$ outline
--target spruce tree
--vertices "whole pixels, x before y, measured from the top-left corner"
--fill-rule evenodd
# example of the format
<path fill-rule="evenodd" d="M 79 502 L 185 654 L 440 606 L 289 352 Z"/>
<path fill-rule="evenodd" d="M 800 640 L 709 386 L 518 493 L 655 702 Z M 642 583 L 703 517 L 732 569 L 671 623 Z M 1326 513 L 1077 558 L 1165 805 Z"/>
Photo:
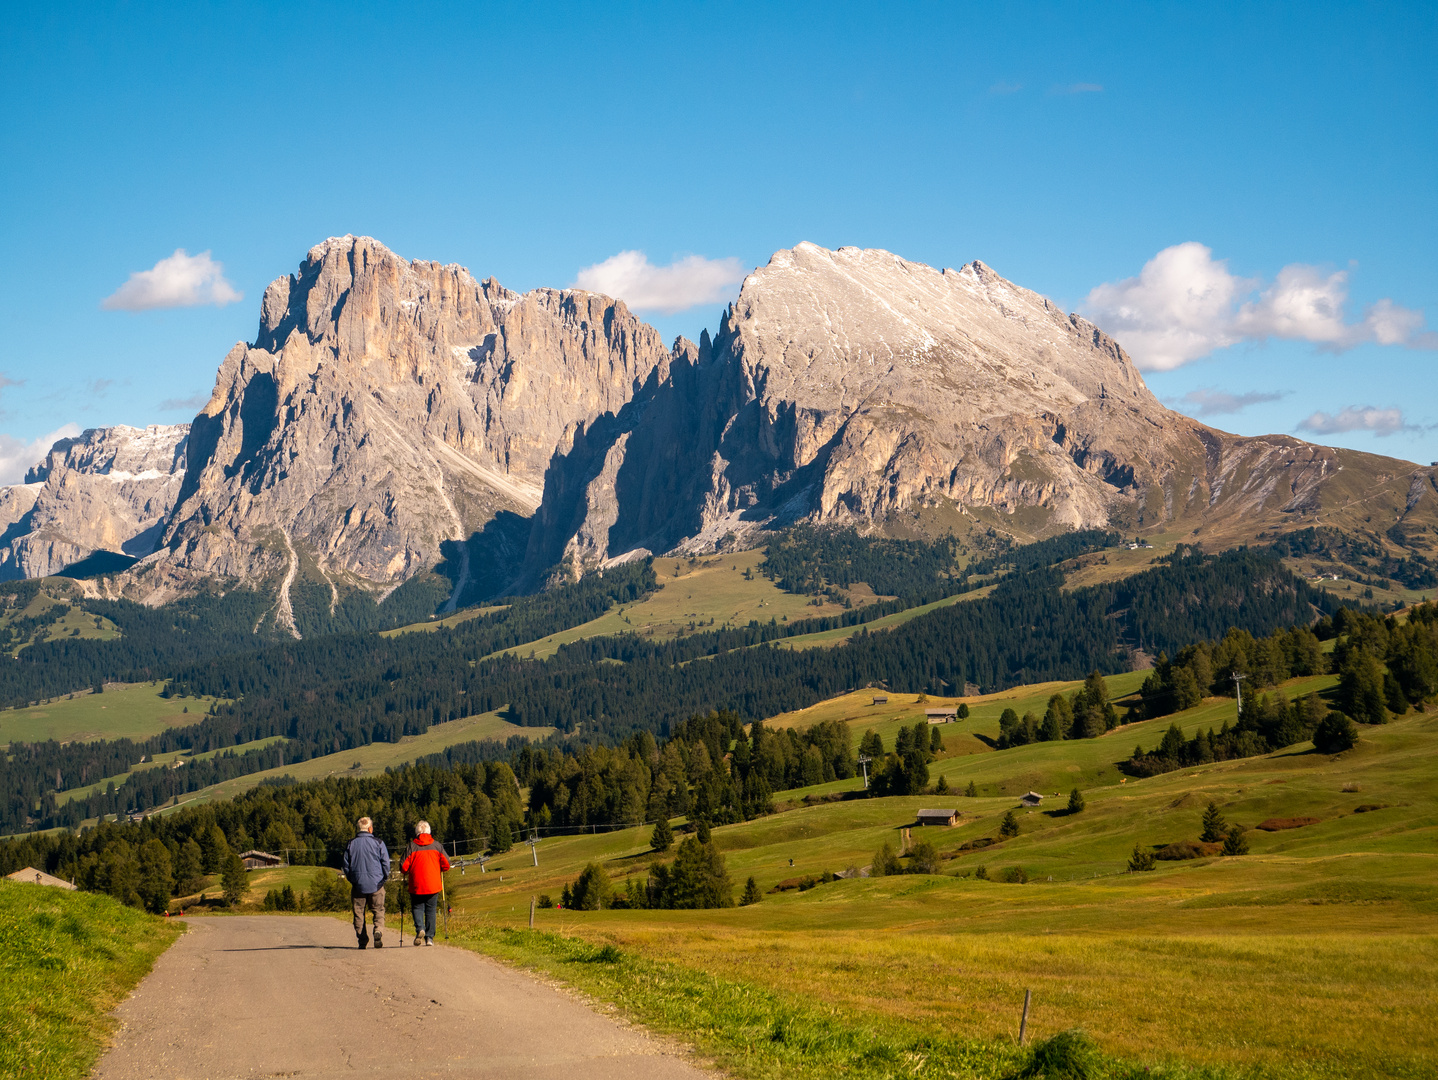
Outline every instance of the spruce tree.
<path fill-rule="evenodd" d="M 1206 843 L 1218 842 L 1223 840 L 1227 829 L 1226 823 L 1216 802 L 1211 800 L 1208 804 L 1203 816 L 1203 825 L 1200 839 Z"/>
<path fill-rule="evenodd" d="M 978 797 L 978 790 L 974 781 L 972 779 L 968 784 L 964 794 L 968 797 Z"/>
<path fill-rule="evenodd" d="M 1011 838 L 1019 835 L 1019 824 L 1014 812 L 1011 808 L 1005 815 L 1001 822 L 999 832 L 1001 837 L 1006 838 Z"/>
<path fill-rule="evenodd" d="M 941 732 L 939 726 L 933 726 L 930 730 L 929 744 L 931 756 L 942 752 L 945 748 Z"/>
<path fill-rule="evenodd" d="M 656 821 L 650 840 L 652 849 L 657 852 L 666 852 L 673 846 L 673 832 L 667 817 L 662 816 Z"/>
<path fill-rule="evenodd" d="M 903 873 L 898 858 L 889 842 L 885 841 L 871 862 L 870 875 L 874 877 L 890 876 Z"/>
<path fill-rule="evenodd" d="M 711 841 L 711 827 L 709 821 L 705 818 L 700 817 L 696 823 L 696 831 L 695 836 L 700 844 L 709 844 Z"/>
<path fill-rule="evenodd" d="M 231 852 L 226 857 L 221 873 L 221 884 L 225 900 L 231 905 L 239 904 L 248 890 L 247 874 L 245 866 L 239 856 Z"/>
<path fill-rule="evenodd" d="M 1150 871 L 1154 869 L 1155 863 L 1154 855 L 1150 852 L 1145 851 L 1136 842 L 1128 864 L 1129 871 L 1134 872 Z"/>
<path fill-rule="evenodd" d="M 164 843 L 157 839 L 149 839 L 141 845 L 139 852 L 140 876 L 137 890 L 147 910 L 155 914 L 162 914 L 166 909 L 172 892 L 172 866 L 169 852 Z"/>
<path fill-rule="evenodd" d="M 1076 814 L 1082 812 L 1085 808 L 1085 801 L 1079 789 L 1076 786 L 1072 791 L 1068 801 L 1067 810 L 1069 814 Z"/>
<path fill-rule="evenodd" d="M 1242 827 L 1236 824 L 1229 829 L 1223 844 L 1222 855 L 1227 856 L 1241 856 L 1249 853 L 1249 845 Z"/>
<path fill-rule="evenodd" d="M 747 881 L 740 902 L 741 906 L 747 906 L 759 902 L 762 898 L 761 892 L 754 877 L 750 876 Z"/>
<path fill-rule="evenodd" d="M 970 715 L 970 711 L 969 707 L 966 703 L 962 703 L 958 706 L 957 713 L 958 719 L 963 720 L 968 719 Z"/>
<path fill-rule="evenodd" d="M 943 795 L 948 794 L 949 790 L 948 782 L 946 777 L 941 775 L 935 785 L 934 791 L 936 795 Z"/>
<path fill-rule="evenodd" d="M 490 847 L 492 853 L 499 854 L 511 850 L 513 842 L 509 821 L 501 816 L 496 823 Z"/>

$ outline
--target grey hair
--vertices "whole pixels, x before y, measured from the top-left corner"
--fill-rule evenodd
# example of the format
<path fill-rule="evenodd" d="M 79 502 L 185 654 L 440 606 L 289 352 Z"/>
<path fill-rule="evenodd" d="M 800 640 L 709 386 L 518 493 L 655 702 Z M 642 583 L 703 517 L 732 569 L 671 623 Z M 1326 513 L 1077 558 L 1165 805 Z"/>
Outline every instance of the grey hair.
<path fill-rule="evenodd" d="M 362 831 L 371 831 L 373 826 L 372 818 L 366 816 L 358 818 L 357 827 Z"/>
<path fill-rule="evenodd" d="M 430 825 L 427 821 L 421 820 L 416 825 L 416 834 L 431 834 L 432 830 Z"/>

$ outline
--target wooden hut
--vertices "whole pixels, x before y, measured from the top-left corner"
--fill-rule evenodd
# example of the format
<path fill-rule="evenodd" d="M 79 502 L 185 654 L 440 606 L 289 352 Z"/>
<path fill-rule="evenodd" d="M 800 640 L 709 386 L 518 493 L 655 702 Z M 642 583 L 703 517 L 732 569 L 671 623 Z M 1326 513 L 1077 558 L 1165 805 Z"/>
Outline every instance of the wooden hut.
<path fill-rule="evenodd" d="M 927 722 L 932 725 L 953 722 L 957 720 L 957 707 L 953 706 L 930 707 L 925 710 Z"/>
<path fill-rule="evenodd" d="M 243 852 L 240 857 L 247 870 L 275 868 L 283 865 L 283 860 L 280 856 L 257 850 Z"/>
<path fill-rule="evenodd" d="M 959 812 L 954 809 L 919 809 L 917 816 L 917 823 L 922 826 L 934 825 L 939 826 L 952 827 L 958 824 Z"/>
<path fill-rule="evenodd" d="M 8 880 L 45 886 L 62 888 L 68 890 L 76 890 L 77 886 L 40 870 L 27 866 L 6 876 Z"/>

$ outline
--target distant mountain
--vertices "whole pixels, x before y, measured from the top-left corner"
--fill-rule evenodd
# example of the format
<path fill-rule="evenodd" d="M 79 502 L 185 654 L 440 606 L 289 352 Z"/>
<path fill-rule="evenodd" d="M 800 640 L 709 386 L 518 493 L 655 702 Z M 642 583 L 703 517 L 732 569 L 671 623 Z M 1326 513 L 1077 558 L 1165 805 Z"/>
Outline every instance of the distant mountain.
<path fill-rule="evenodd" d="M 139 558 L 153 552 L 177 497 L 185 470 L 188 424 L 138 428 L 123 426 L 85 430 L 80 436 L 59 440 L 40 463 L 29 470 L 24 483 L 0 488 L 0 579 L 49 576 L 99 550 Z"/>
<path fill-rule="evenodd" d="M 997 527 L 1025 540 L 1088 525 L 1178 535 L 1214 549 L 1321 525 L 1340 529 L 1381 554 L 1432 553 L 1438 543 L 1438 469 L 1274 435 L 1245 439 L 1165 409 L 1112 337 L 978 263 L 941 271 L 882 251 L 798 245 L 749 275 L 714 336 L 669 347 L 619 301 L 583 291 L 540 289 L 521 295 L 455 266 L 403 259 L 368 237 L 330 238 L 265 291 L 255 342 L 235 345 L 221 365 L 211 400 L 189 428 L 103 429 L 60 443 L 23 484 L 0 490 L 0 575 L 37 577 L 104 550 L 140 557 L 140 563 L 91 587 L 156 603 L 215 585 L 260 587 L 274 595 L 273 625 L 298 633 L 292 594 L 334 606 L 356 589 L 377 599 L 441 567 L 449 606 L 567 576 L 640 554 L 710 551 L 757 541 L 766 531 L 799 521 L 934 531 Z"/>
<path fill-rule="evenodd" d="M 701 551 L 797 520 L 870 525 L 916 509 L 954 527 L 975 516 L 1034 538 L 1061 528 L 1114 525 L 1130 532 L 1183 531 L 1218 547 L 1313 524 L 1361 527 L 1383 544 L 1398 524 L 1409 541 L 1432 546 L 1438 520 L 1438 470 L 1373 455 L 1318 446 L 1281 435 L 1243 438 L 1208 427 L 1160 405 L 1123 349 L 1100 329 L 978 263 L 940 271 L 881 251 L 800 244 L 748 276 L 713 341 L 679 348 L 667 378 L 575 436 L 573 450 L 552 466 L 527 553 L 531 575 L 565 558 L 576 571 L 634 551 Z"/>

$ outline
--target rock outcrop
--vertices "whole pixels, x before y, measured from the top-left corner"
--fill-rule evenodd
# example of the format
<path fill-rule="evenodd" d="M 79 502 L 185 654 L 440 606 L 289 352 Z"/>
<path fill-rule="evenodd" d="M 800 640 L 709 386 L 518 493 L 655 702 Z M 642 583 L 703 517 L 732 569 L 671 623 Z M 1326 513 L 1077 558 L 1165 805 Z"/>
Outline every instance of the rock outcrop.
<path fill-rule="evenodd" d="M 288 585 L 301 573 L 339 586 L 360 587 L 380 595 L 439 562 L 445 542 L 466 540 L 502 511 L 528 518 L 540 502 L 545 471 L 555 448 L 596 417 L 620 410 L 655 369 L 667 368 L 669 355 L 657 333 L 615 300 L 581 291 L 510 292 L 492 279 L 479 282 L 460 266 L 405 260 L 370 238 L 345 236 L 314 247 L 296 274 L 274 281 L 265 292 L 256 341 L 235 346 L 222 363 L 211 400 L 193 422 L 188 465 L 178 503 L 147 574 L 157 579 L 186 574 Z M 462 565 L 470 550 L 462 543 L 453 550 Z M 470 569 L 460 565 L 458 594 Z"/>
<path fill-rule="evenodd" d="M 185 469 L 188 425 L 165 425 L 140 429 L 124 426 L 85 430 L 80 436 L 59 440 L 40 463 L 29 470 L 24 483 L 0 489 L 0 579 L 49 576 L 101 550 L 138 558 L 152 553 L 178 494 Z"/>
<path fill-rule="evenodd" d="M 552 468 L 527 555 L 532 576 L 565 559 L 572 573 L 640 549 L 702 551 L 793 520 L 869 524 L 910 508 L 948 503 L 966 512 L 982 509 L 1023 521 L 1020 531 L 1031 536 L 1059 528 L 1115 525 L 1137 531 L 1182 523 L 1216 535 L 1253 536 L 1265 524 L 1308 524 L 1342 494 L 1332 481 L 1346 465 L 1362 475 L 1382 473 L 1400 507 L 1420 470 L 1389 459 L 1308 444 L 1282 435 L 1241 439 L 1162 407 L 1120 346 L 1100 329 L 975 262 L 954 271 L 911 263 L 885 251 L 803 245 L 779 253 L 748 277 L 714 340 L 678 349 L 667 377 L 575 438 L 572 451 Z"/>

